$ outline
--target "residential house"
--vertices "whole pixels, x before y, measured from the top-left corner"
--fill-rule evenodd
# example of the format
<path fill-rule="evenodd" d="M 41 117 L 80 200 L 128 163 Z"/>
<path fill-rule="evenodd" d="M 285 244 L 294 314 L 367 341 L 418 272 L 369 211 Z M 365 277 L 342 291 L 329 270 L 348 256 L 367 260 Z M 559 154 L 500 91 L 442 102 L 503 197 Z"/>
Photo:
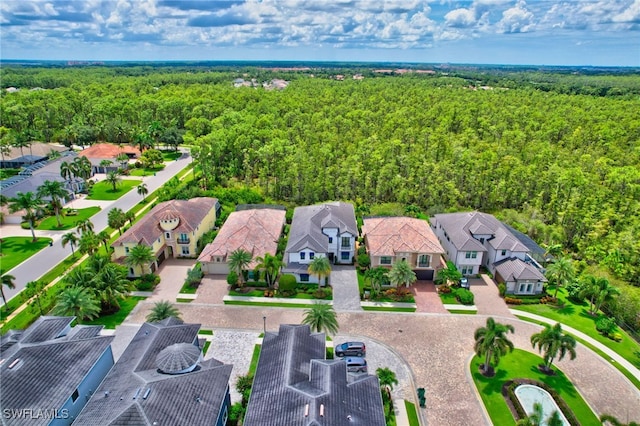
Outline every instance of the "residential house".
<path fill-rule="evenodd" d="M 197 243 L 203 235 L 214 227 L 216 218 L 220 210 L 218 199 L 205 197 L 200 197 L 187 200 L 172 200 L 160 203 L 116 240 L 111 246 L 114 250 L 111 259 L 122 264 L 132 247 L 141 244 L 151 247 L 155 260 L 148 268 L 134 267 L 129 267 L 129 276 L 138 276 L 156 270 L 159 264 L 166 258 L 195 257 L 197 253 Z"/>
<path fill-rule="evenodd" d="M 311 276 L 307 271 L 309 263 L 317 256 L 326 256 L 332 264 L 352 264 L 356 249 L 355 244 L 358 231 L 353 204 L 341 202 L 333 202 L 311 206 L 297 207 L 294 211 L 284 258 L 286 265 L 282 272 L 295 275 L 299 282 L 317 282 L 317 277 Z"/>
<path fill-rule="evenodd" d="M 96 143 L 80 152 L 78 156 L 85 156 L 91 162 L 92 168 L 92 174 L 99 173 L 106 173 L 127 167 L 128 160 L 122 162 L 117 159 L 119 155 L 124 154 L 130 159 L 139 158 L 141 154 L 140 150 L 129 145 L 118 145 L 107 143 Z M 111 164 L 107 166 L 102 164 L 108 160 Z"/>
<path fill-rule="evenodd" d="M 247 410 L 243 425 L 248 426 L 277 425 L 298 426 L 346 425 L 381 426 L 386 425 L 378 378 L 372 375 L 347 373 L 346 361 L 342 359 L 325 360 L 325 335 L 321 333 L 312 333 L 308 325 L 281 325 L 278 333 L 266 332 L 264 337 Z"/>
<path fill-rule="evenodd" d="M 231 253 L 239 249 L 245 250 L 252 255 L 253 261 L 249 264 L 247 269 L 251 271 L 257 266 L 256 258 L 265 256 L 265 254 L 276 255 L 278 242 L 286 222 L 286 209 L 282 208 L 268 208 L 255 208 L 232 212 L 219 231 L 214 241 L 205 247 L 198 258 L 203 273 L 214 274 L 226 274 L 230 273 L 229 264 L 229 258 Z"/>
<path fill-rule="evenodd" d="M 7 153 L 3 153 L 0 159 L 0 168 L 19 168 L 45 161 L 47 161 L 50 157 L 52 152 L 61 153 L 70 152 L 68 147 L 40 142 L 33 142 L 26 147 L 21 148 L 17 147 L 11 147 Z M 26 149 L 28 153 L 24 153 Z"/>
<path fill-rule="evenodd" d="M 232 366 L 211 358 L 203 361 L 202 345 L 198 338 L 200 324 L 185 324 L 174 318 L 169 318 L 157 323 L 145 323 L 140 328 L 112 369 L 94 393 L 74 425 L 114 426 L 119 425 L 184 425 L 195 426 L 206 425 L 225 426 L 230 404 L 229 382 Z"/>
<path fill-rule="evenodd" d="M 114 364 L 111 346 L 112 336 L 99 336 L 102 326 L 79 326 L 71 327 L 74 317 L 41 316 L 25 331 L 11 331 L 0 338 L 0 407 L 2 407 L 2 424 L 10 426 L 17 425 L 69 425 L 74 421 L 87 402 Z"/>
<path fill-rule="evenodd" d="M 371 260 L 371 267 L 383 267 L 390 268 L 397 262 L 404 260 L 408 262 L 419 280 L 433 280 L 435 270 L 442 267 L 442 256 L 445 252 L 438 239 L 425 220 L 407 217 L 371 217 L 364 219 L 362 230 L 366 248 Z"/>
<path fill-rule="evenodd" d="M 503 259 L 495 265 L 495 278 L 497 282 L 505 284 L 506 288 L 506 294 L 525 295 L 531 295 L 543 293 L 544 284 L 547 280 L 541 270 L 536 267 L 531 263 L 525 262 L 518 258 Z"/>

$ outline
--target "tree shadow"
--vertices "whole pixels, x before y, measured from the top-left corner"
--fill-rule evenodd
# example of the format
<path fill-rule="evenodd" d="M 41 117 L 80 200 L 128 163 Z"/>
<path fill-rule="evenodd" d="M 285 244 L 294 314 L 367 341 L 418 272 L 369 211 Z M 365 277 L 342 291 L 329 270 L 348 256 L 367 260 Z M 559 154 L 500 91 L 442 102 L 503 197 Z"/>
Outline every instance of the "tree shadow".
<path fill-rule="evenodd" d="M 574 314 L 575 312 L 575 306 L 571 304 L 566 304 L 560 307 L 553 307 L 554 311 L 559 314 L 569 316 Z"/>

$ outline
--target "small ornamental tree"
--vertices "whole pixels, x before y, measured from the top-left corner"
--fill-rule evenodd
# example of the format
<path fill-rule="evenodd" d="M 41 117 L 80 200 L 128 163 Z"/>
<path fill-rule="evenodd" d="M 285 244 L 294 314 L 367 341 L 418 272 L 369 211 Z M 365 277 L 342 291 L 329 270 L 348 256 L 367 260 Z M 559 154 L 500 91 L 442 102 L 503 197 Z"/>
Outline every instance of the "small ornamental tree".
<path fill-rule="evenodd" d="M 288 274 L 283 274 L 279 279 L 279 283 L 278 288 L 281 293 L 286 294 L 290 294 L 296 290 L 298 284 L 296 279 L 294 275 Z"/>

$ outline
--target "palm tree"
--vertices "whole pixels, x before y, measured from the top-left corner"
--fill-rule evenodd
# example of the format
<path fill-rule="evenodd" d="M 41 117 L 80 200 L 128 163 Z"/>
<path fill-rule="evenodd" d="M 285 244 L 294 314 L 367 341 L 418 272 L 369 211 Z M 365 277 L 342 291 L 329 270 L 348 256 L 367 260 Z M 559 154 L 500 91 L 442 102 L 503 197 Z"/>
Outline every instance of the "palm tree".
<path fill-rule="evenodd" d="M 63 281 L 71 287 L 86 287 L 90 286 L 91 281 L 95 275 L 95 272 L 90 268 L 84 265 L 80 265 L 71 271 L 63 277 Z"/>
<path fill-rule="evenodd" d="M 105 180 L 107 182 L 111 184 L 113 189 L 113 192 L 117 191 L 117 187 L 121 180 L 119 173 L 115 171 L 110 171 L 112 172 L 107 173 Z"/>
<path fill-rule="evenodd" d="M 141 183 L 141 184 L 137 186 L 137 193 L 143 197 L 143 202 L 146 202 L 146 195 L 147 195 L 149 191 L 146 184 L 145 183 Z"/>
<path fill-rule="evenodd" d="M 497 367 L 499 363 L 500 357 L 506 355 L 507 351 L 512 352 L 515 345 L 505 336 L 509 332 L 514 333 L 514 327 L 509 324 L 504 324 L 496 323 L 492 317 L 488 317 L 486 322 L 486 326 L 476 329 L 474 335 L 475 342 L 474 349 L 478 357 L 485 356 L 485 362 L 481 366 L 481 370 L 485 376 L 493 376 L 493 368 L 490 364 L 492 359 Z"/>
<path fill-rule="evenodd" d="M 626 424 L 619 420 L 614 416 L 608 414 L 604 414 L 600 416 L 600 420 L 603 425 L 607 422 L 612 426 L 640 426 L 640 423 L 634 422 L 633 421 L 627 424 Z"/>
<path fill-rule="evenodd" d="M 108 243 L 111 237 L 109 233 L 105 230 L 103 230 L 96 235 L 97 240 L 101 242 L 104 245 L 106 253 L 109 254 L 109 248 Z"/>
<path fill-rule="evenodd" d="M 616 287 L 610 284 L 608 280 L 603 278 L 603 280 L 597 295 L 595 308 L 592 313 L 598 313 L 603 304 L 614 299 L 614 297 L 620 295 L 620 290 Z"/>
<path fill-rule="evenodd" d="M 59 294 L 57 302 L 53 310 L 53 315 L 70 316 L 75 316 L 80 324 L 85 319 L 91 320 L 97 317 L 100 312 L 100 306 L 96 299 L 87 288 L 81 287 L 67 287 Z"/>
<path fill-rule="evenodd" d="M 6 287 L 10 289 L 15 289 L 15 276 L 9 275 L 10 274 L 6 274 L 1 277 L 0 290 L 0 295 L 2 296 L 3 302 L 5 306 L 7 305 L 7 301 L 4 292 L 4 286 L 8 286 Z"/>
<path fill-rule="evenodd" d="M 180 311 L 176 308 L 168 301 L 163 301 L 155 302 L 154 306 L 146 318 L 146 322 L 158 322 L 171 317 L 181 320 Z"/>
<path fill-rule="evenodd" d="M 569 257 L 560 257 L 547 268 L 547 277 L 554 282 L 556 286 L 553 298 L 557 298 L 558 289 L 570 283 L 575 277 L 575 272 L 572 261 Z"/>
<path fill-rule="evenodd" d="M 136 217 L 136 215 L 132 210 L 128 211 L 124 214 L 125 220 L 129 222 L 129 225 L 133 225 L 133 221 L 135 221 Z"/>
<path fill-rule="evenodd" d="M 558 410 L 554 410 L 547 419 L 547 426 L 563 426 L 564 424 L 563 420 L 562 419 Z"/>
<path fill-rule="evenodd" d="M 120 207 L 115 207 L 109 210 L 108 217 L 108 223 L 109 227 L 113 228 L 118 230 L 119 234 L 122 235 L 122 227 L 126 224 L 126 219 L 124 211 Z"/>
<path fill-rule="evenodd" d="M 69 244 L 71 248 L 72 252 L 72 256 L 76 257 L 75 256 L 75 253 L 74 248 L 78 243 L 78 238 L 75 233 L 76 232 L 71 231 L 71 232 L 66 233 L 62 236 L 61 240 L 62 246 L 64 249 L 68 243 Z"/>
<path fill-rule="evenodd" d="M 403 284 L 408 287 L 414 282 L 418 279 L 405 259 L 400 261 L 395 263 L 389 272 L 389 279 L 395 286 L 399 286 Z"/>
<path fill-rule="evenodd" d="M 54 211 L 56 218 L 58 227 L 61 227 L 62 225 L 60 218 L 60 210 L 62 205 L 61 200 L 65 198 L 68 194 L 60 181 L 52 181 L 46 180 L 37 190 L 37 196 L 41 198 L 49 197 L 51 200 L 51 205 Z"/>
<path fill-rule="evenodd" d="M 440 284 L 448 285 L 460 282 L 462 275 L 453 262 L 447 260 L 446 267 L 438 271 L 435 283 Z"/>
<path fill-rule="evenodd" d="M 99 247 L 100 242 L 97 238 L 96 234 L 92 231 L 84 231 L 81 236 L 78 243 L 78 248 L 81 253 L 90 255 L 94 254 Z"/>
<path fill-rule="evenodd" d="M 519 420 L 516 424 L 516 426 L 541 426 L 543 419 L 543 411 L 542 404 L 538 402 L 534 402 L 533 407 L 533 413 Z"/>
<path fill-rule="evenodd" d="M 575 359 L 576 355 L 575 349 L 576 343 L 575 339 L 571 336 L 564 334 L 560 324 L 556 323 L 553 327 L 546 323 L 544 330 L 531 336 L 531 342 L 534 349 L 537 346 L 540 352 L 544 352 L 544 360 L 545 364 L 541 366 L 542 371 L 548 374 L 552 374 L 551 366 L 555 358 L 562 360 L 568 352 L 571 360 Z"/>
<path fill-rule="evenodd" d="M 34 224 L 38 213 L 41 209 L 43 203 L 40 197 L 31 192 L 22 193 L 18 192 L 15 198 L 11 198 L 9 201 L 9 211 L 13 213 L 20 210 L 24 210 L 25 212 L 24 218 L 28 221 L 32 236 L 34 242 L 38 239 L 36 238 Z"/>
<path fill-rule="evenodd" d="M 311 329 L 319 333 L 323 331 L 328 334 L 337 334 L 339 327 L 336 313 L 330 304 L 315 303 L 304 311 L 304 317 L 302 323 L 310 326 Z"/>
<path fill-rule="evenodd" d="M 270 288 L 274 286 L 277 280 L 280 269 L 285 265 L 283 261 L 277 256 L 267 253 L 262 257 L 257 257 L 256 260 L 258 269 L 265 271 L 265 276 L 267 283 Z"/>
<path fill-rule="evenodd" d="M 590 275 L 585 275 L 580 293 L 581 297 L 585 297 L 589 299 L 590 307 L 589 311 L 592 315 L 596 315 L 603 303 L 612 299 L 612 298 L 620 293 L 618 289 L 610 284 L 610 283 L 605 277 L 597 277 Z"/>
<path fill-rule="evenodd" d="M 236 272 L 239 278 L 239 287 L 242 287 L 244 283 L 244 279 L 243 270 L 245 270 L 252 261 L 252 255 L 247 251 L 243 249 L 237 249 L 232 252 L 229 258 L 229 267 Z"/>
<path fill-rule="evenodd" d="M 130 249 L 125 259 L 125 264 L 132 268 L 140 267 L 143 276 L 145 274 L 145 270 L 148 265 L 155 260 L 151 247 L 142 244 L 138 244 Z"/>
<path fill-rule="evenodd" d="M 369 269 L 365 272 L 365 278 L 369 279 L 371 286 L 372 292 L 374 296 L 378 294 L 383 284 L 388 278 L 388 269 L 381 267 L 377 267 Z"/>
<path fill-rule="evenodd" d="M 100 269 L 93 277 L 90 284 L 91 288 L 94 293 L 100 300 L 103 308 L 103 312 L 116 312 L 120 307 L 118 300 L 124 300 L 132 289 L 132 282 L 127 279 L 127 273 L 126 268 L 112 262 L 108 262 L 105 266 Z"/>
<path fill-rule="evenodd" d="M 120 168 L 125 169 L 127 166 L 129 159 L 129 158 L 126 153 L 122 152 L 117 155 L 116 160 L 117 161 L 120 163 Z"/>
<path fill-rule="evenodd" d="M 331 272 L 331 268 L 329 260 L 326 256 L 318 256 L 313 259 L 309 265 L 307 270 L 310 274 L 318 276 L 318 285 L 323 287 L 326 283 L 325 279 L 323 283 L 323 279 L 329 276 Z"/>
<path fill-rule="evenodd" d="M 92 166 L 90 160 L 85 156 L 80 156 L 82 157 L 77 157 L 73 160 L 72 164 L 75 176 L 81 178 L 85 181 L 91 177 Z"/>
<path fill-rule="evenodd" d="M 60 165 L 60 174 L 63 179 L 67 181 L 69 181 L 73 178 L 74 174 L 74 168 L 71 163 L 65 162 L 67 161 L 62 161 Z"/>
<path fill-rule="evenodd" d="M 382 392 L 386 393 L 389 398 L 391 397 L 391 392 L 393 389 L 394 385 L 398 385 L 398 381 L 394 372 L 388 368 L 378 368 L 376 371 L 376 375 L 378 376 L 380 387 Z"/>
<path fill-rule="evenodd" d="M 82 235 L 83 234 L 87 232 L 92 232 L 94 228 L 94 226 L 92 222 L 88 218 L 76 222 L 76 226 L 78 231 L 80 231 Z"/>

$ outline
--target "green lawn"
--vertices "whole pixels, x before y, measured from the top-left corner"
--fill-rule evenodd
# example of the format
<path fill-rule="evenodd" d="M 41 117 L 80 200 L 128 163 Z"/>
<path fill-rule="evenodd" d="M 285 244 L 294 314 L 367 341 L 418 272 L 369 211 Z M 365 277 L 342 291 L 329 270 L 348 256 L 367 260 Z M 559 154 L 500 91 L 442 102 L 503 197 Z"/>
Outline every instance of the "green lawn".
<path fill-rule="evenodd" d="M 131 180 L 123 179 L 118 183 L 116 191 L 113 191 L 113 186 L 109 183 L 105 181 L 101 181 L 93 185 L 91 192 L 87 199 L 92 200 L 116 200 L 141 183 L 141 180 Z"/>
<path fill-rule="evenodd" d="M 257 366 L 258 363 L 261 350 L 261 345 L 255 345 L 251 360 L 249 369 L 248 374 L 254 377 Z"/>
<path fill-rule="evenodd" d="M 588 313 L 589 306 L 586 301 L 582 305 L 573 303 L 567 299 L 567 295 L 566 290 L 561 288 L 558 293 L 558 299 L 564 303 L 564 307 L 560 308 L 547 304 L 523 305 L 510 306 L 512 308 L 536 314 L 562 323 L 572 327 L 588 335 L 616 352 L 637 367 L 640 368 L 640 357 L 635 353 L 640 353 L 640 345 L 621 329 L 618 330 L 623 337 L 622 341 L 618 342 L 603 336 L 596 331 L 595 324 L 596 320 L 604 316 L 604 313 L 594 317 Z"/>
<path fill-rule="evenodd" d="M 484 377 L 478 370 L 479 366 L 485 360 L 475 356 L 470 366 L 473 379 L 494 425 L 514 425 L 515 421 L 501 393 L 502 385 L 508 380 L 519 378 L 527 378 L 542 382 L 554 389 L 564 400 L 574 413 L 581 425 L 600 425 L 598 419 L 585 402 L 572 384 L 561 371 L 554 367 L 557 374 L 553 376 L 548 376 L 538 371 L 537 365 L 543 362 L 542 358 L 525 351 L 517 349 L 500 359 L 500 363 L 496 369 L 496 375 L 491 378 Z"/>
<path fill-rule="evenodd" d="M 312 305 L 308 304 L 304 304 L 282 303 L 266 303 L 258 302 L 236 301 L 225 301 L 224 304 L 227 305 L 235 305 L 252 306 L 271 307 L 294 308 L 308 308 Z"/>
<path fill-rule="evenodd" d="M 206 341 L 203 348 L 203 356 L 206 355 L 207 352 L 211 344 L 211 341 Z"/>
<path fill-rule="evenodd" d="M 454 292 L 450 292 L 452 293 L 438 293 L 439 296 L 443 304 L 455 304 L 459 305 L 461 304 L 456 298 Z"/>
<path fill-rule="evenodd" d="M 394 312 L 415 312 L 417 308 L 405 307 L 386 307 L 366 306 L 362 306 L 362 309 L 366 311 L 373 311 Z"/>
<path fill-rule="evenodd" d="M 420 426 L 420 424 L 415 404 L 412 403 L 406 400 L 405 401 L 405 406 L 410 426 Z"/>
<path fill-rule="evenodd" d="M 55 215 L 43 219 L 35 229 L 42 230 L 67 230 L 75 227 L 77 222 L 83 220 L 87 219 L 94 215 L 100 211 L 100 207 L 89 207 L 82 209 L 76 209 L 77 214 L 69 215 L 61 215 L 60 219 L 61 219 L 62 224 L 61 228 L 57 226 L 57 220 Z"/>
<path fill-rule="evenodd" d="M 449 310 L 449 313 L 454 314 L 458 314 L 473 315 L 477 314 L 477 311 L 475 310 L 462 310 L 453 309 Z"/>
<path fill-rule="evenodd" d="M 129 174 L 131 176 L 140 176 L 142 177 L 147 176 L 151 176 L 153 175 L 164 168 L 164 164 L 160 166 L 151 168 L 140 168 L 130 169 Z"/>
<path fill-rule="evenodd" d="M 120 310 L 113 314 L 109 315 L 102 316 L 94 320 L 85 322 L 82 324 L 95 325 L 102 324 L 108 329 L 114 329 L 123 322 L 130 312 L 134 309 L 138 302 L 145 299 L 145 297 L 135 296 L 131 296 L 120 302 Z"/>
<path fill-rule="evenodd" d="M 0 169 L 0 179 L 6 179 L 12 176 L 14 176 L 18 174 L 21 170 L 22 169 L 16 168 L 2 168 L 4 169 Z"/>
<path fill-rule="evenodd" d="M 170 151 L 164 151 L 163 149 L 162 154 L 163 160 L 166 162 L 176 160 L 181 157 L 182 153 L 179 151 L 177 152 L 172 150 Z"/>
<path fill-rule="evenodd" d="M 33 243 L 31 236 L 28 237 L 4 237 L 0 239 L 0 274 L 4 274 L 33 255 L 49 245 L 52 240 L 51 238 L 40 237 Z"/>
<path fill-rule="evenodd" d="M 198 334 L 205 335 L 213 335 L 213 330 L 205 329 L 200 329 L 200 332 L 199 330 Z"/>

